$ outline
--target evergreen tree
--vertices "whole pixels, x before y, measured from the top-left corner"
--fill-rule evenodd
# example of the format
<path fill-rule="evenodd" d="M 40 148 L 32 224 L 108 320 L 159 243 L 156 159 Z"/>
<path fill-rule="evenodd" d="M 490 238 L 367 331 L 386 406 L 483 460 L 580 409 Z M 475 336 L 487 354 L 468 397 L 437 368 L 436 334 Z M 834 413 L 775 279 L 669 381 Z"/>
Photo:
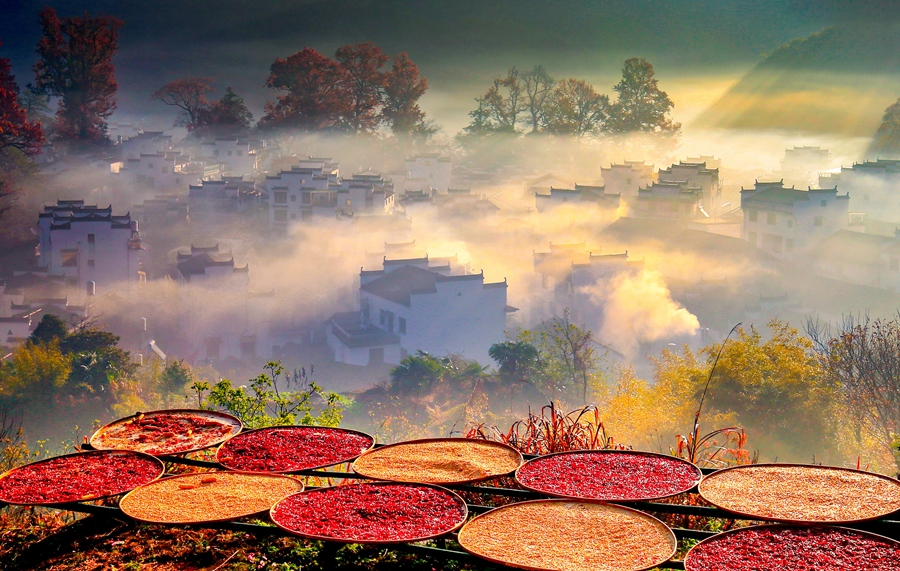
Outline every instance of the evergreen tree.
<path fill-rule="evenodd" d="M 642 58 L 631 58 L 625 62 L 622 79 L 614 88 L 618 95 L 618 100 L 610 108 L 608 123 L 605 130 L 612 133 L 648 132 L 653 133 L 673 133 L 680 130 L 681 125 L 672 121 L 669 114 L 674 105 L 667 93 L 659 89 L 658 82 L 654 77 L 655 73 L 651 64 Z"/>
<path fill-rule="evenodd" d="M 232 137 L 236 138 L 247 134 L 251 128 L 253 117 L 246 105 L 243 98 L 234 92 L 232 88 L 228 86 L 222 98 L 214 102 L 207 107 L 201 108 L 197 113 L 197 120 L 194 131 L 199 137 Z"/>

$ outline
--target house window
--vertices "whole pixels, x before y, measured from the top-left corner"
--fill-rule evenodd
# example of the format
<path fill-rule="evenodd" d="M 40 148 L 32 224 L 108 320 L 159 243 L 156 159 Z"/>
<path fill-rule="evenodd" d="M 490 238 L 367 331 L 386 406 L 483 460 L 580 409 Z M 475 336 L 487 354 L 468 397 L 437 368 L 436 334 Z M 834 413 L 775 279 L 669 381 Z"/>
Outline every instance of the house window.
<path fill-rule="evenodd" d="M 785 249 L 788 253 L 793 251 L 793 239 L 786 239 L 785 245 Z"/>
<path fill-rule="evenodd" d="M 274 204 L 287 204 L 287 191 L 275 191 L 274 194 Z"/>
<path fill-rule="evenodd" d="M 277 209 L 273 211 L 273 213 L 275 222 L 287 222 L 287 211 L 282 209 Z"/>
<path fill-rule="evenodd" d="M 788 220 L 787 223 L 787 227 L 789 228 L 793 228 L 793 220 Z"/>
<path fill-rule="evenodd" d="M 161 167 L 161 173 L 166 174 L 168 173 L 168 170 L 166 166 L 162 166 L 164 167 Z"/>
<path fill-rule="evenodd" d="M 891 257 L 890 260 L 890 268 L 892 271 L 896 271 L 900 270 L 900 260 L 896 257 Z"/>
<path fill-rule="evenodd" d="M 772 225 L 776 224 L 776 214 L 774 213 L 768 213 L 767 216 L 767 224 Z"/>
<path fill-rule="evenodd" d="M 297 219 L 297 215 L 295 213 L 291 213 L 290 217 L 292 221 Z"/>
<path fill-rule="evenodd" d="M 633 179 L 629 178 L 625 180 L 627 185 L 631 185 L 632 184 L 632 180 Z"/>
<path fill-rule="evenodd" d="M 823 226 L 823 224 L 824 220 L 822 216 L 816 216 L 814 219 L 814 226 L 819 227 Z"/>
<path fill-rule="evenodd" d="M 406 319 L 401 317 L 398 322 L 398 330 L 399 334 L 406 334 L 407 330 L 407 328 Z"/>
<path fill-rule="evenodd" d="M 307 192 L 303 192 L 301 196 L 301 204 L 306 205 L 312 204 L 311 203 L 311 193 Z"/>
<path fill-rule="evenodd" d="M 237 150 L 236 153 L 236 155 L 240 157 L 241 156 L 243 156 L 242 150 Z"/>
<path fill-rule="evenodd" d="M 213 156 L 218 157 L 219 155 L 219 150 L 214 150 L 213 152 Z"/>
<path fill-rule="evenodd" d="M 78 255 L 77 250 L 73 252 L 61 252 L 62 258 L 62 267 L 78 267 Z"/>
<path fill-rule="evenodd" d="M 153 163 L 148 163 L 148 169 L 150 169 L 154 168 L 154 167 Z"/>
<path fill-rule="evenodd" d="M 380 325 L 384 325 L 386 321 L 386 314 L 387 312 L 383 310 L 380 310 L 379 315 L 379 323 Z"/>
<path fill-rule="evenodd" d="M 350 199 L 346 199 L 345 204 L 348 207 L 352 205 L 352 200 Z"/>
<path fill-rule="evenodd" d="M 750 210 L 749 212 L 748 210 L 748 215 L 749 221 L 754 222 L 756 222 L 758 218 L 758 212 L 754 210 Z"/>
<path fill-rule="evenodd" d="M 290 196 L 290 201 L 292 202 L 296 202 L 297 195 L 293 194 Z"/>
<path fill-rule="evenodd" d="M 94 268 L 95 266 L 95 260 L 93 259 L 89 259 L 87 262 L 87 266 L 90 268 Z"/>
<path fill-rule="evenodd" d="M 751 244 L 756 245 L 757 237 L 757 236 L 756 232 L 749 232 L 748 235 L 748 240 Z"/>
<path fill-rule="evenodd" d="M 95 234 L 88 234 L 87 237 L 87 243 L 90 244 L 95 244 Z"/>
<path fill-rule="evenodd" d="M 232 151 L 228 151 L 227 154 L 228 156 L 232 156 Z"/>
<path fill-rule="evenodd" d="M 827 205 L 827 201 L 825 200 L 821 200 L 821 205 L 822 207 L 826 207 Z"/>

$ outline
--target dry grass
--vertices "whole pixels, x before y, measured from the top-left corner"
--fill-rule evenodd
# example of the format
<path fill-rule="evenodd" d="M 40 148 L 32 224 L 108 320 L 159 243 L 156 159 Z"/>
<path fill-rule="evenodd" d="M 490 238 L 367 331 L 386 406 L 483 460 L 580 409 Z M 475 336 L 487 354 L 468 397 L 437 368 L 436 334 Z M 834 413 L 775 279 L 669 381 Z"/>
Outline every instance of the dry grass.
<path fill-rule="evenodd" d="M 598 449 L 624 449 L 624 446 L 615 444 L 613 437 L 607 435 L 597 407 L 591 405 L 566 413 L 559 410 L 554 403 L 542 407 L 539 414 L 529 412 L 528 418 L 514 422 L 505 433 L 496 427 L 488 427 L 483 423 L 472 426 L 465 436 L 471 438 L 497 441 L 510 445 L 524 454 L 539 455 L 575 450 Z"/>

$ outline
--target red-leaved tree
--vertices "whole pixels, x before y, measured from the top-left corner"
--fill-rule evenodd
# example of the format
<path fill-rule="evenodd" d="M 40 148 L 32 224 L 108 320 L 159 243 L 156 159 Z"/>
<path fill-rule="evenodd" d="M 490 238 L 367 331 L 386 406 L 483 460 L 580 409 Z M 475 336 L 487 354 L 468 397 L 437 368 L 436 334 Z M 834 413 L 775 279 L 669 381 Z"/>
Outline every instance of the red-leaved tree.
<path fill-rule="evenodd" d="M 5 172 L 5 179 L 0 181 L 0 200 L 12 194 L 12 181 L 14 171 L 23 158 L 27 159 L 41 152 L 44 136 L 41 123 L 27 121 L 26 112 L 19 102 L 19 89 L 11 72 L 11 61 L 7 58 L 0 58 L 0 164 Z M 0 205 L 0 215 L 9 208 L 5 205 Z"/>
<path fill-rule="evenodd" d="M 151 94 L 151 99 L 160 101 L 167 105 L 177 107 L 183 111 L 177 119 L 174 126 L 184 126 L 189 131 L 193 131 L 197 124 L 200 111 L 206 108 L 209 104 L 205 94 L 214 90 L 211 84 L 214 78 L 206 77 L 187 77 L 170 82 Z"/>
<path fill-rule="evenodd" d="M 112 59 L 117 49 L 118 30 L 122 25 L 121 21 L 109 16 L 90 17 L 86 11 L 82 17 L 59 18 L 54 9 L 48 7 L 40 11 L 38 18 L 43 32 L 36 51 L 40 59 L 34 66 L 36 77 L 35 89 L 40 93 L 60 98 L 56 118 L 56 138 L 80 147 L 86 144 L 102 144 L 108 142 L 106 121 L 116 108 L 116 95 L 117 87 Z"/>
<path fill-rule="evenodd" d="M 386 74 L 384 82 L 384 104 L 382 112 L 383 120 L 391 129 L 395 136 L 407 136 L 419 133 L 426 134 L 433 129 L 426 124 L 424 119 L 425 115 L 418 105 L 418 101 L 428 88 L 426 78 L 419 78 L 419 71 L 417 65 L 410 60 L 406 51 L 395 55 L 392 70 Z"/>
<path fill-rule="evenodd" d="M 260 125 L 277 128 L 298 128 L 311 131 L 335 128 L 346 112 L 347 103 L 341 96 L 340 86 L 344 83 L 346 72 L 340 64 L 324 56 L 312 48 L 305 48 L 301 51 L 285 59 L 279 58 L 270 66 L 270 74 L 266 82 L 267 87 L 286 91 L 285 95 L 279 95 L 276 102 L 265 104 L 265 114 Z"/>
<path fill-rule="evenodd" d="M 343 46 L 336 51 L 335 58 L 344 70 L 343 81 L 340 87 L 341 97 L 347 106 L 343 122 L 347 130 L 353 133 L 372 132 L 377 128 L 379 121 L 378 111 L 382 103 L 382 92 L 385 76 L 381 69 L 390 58 L 376 45 L 370 42 L 361 44 Z"/>

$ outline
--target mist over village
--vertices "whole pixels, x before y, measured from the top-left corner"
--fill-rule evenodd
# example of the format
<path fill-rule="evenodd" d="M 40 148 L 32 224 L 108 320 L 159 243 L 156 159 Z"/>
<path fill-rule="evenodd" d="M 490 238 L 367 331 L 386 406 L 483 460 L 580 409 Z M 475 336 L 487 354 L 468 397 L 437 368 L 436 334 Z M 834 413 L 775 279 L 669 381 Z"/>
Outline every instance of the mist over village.
<path fill-rule="evenodd" d="M 896 7 L 891 3 L 763 1 L 748 6 L 718 1 L 495 2 L 327 1 L 136 3 L 28 0 L 0 6 L 0 517 L 2 569 L 646 569 L 741 570 L 747 553 L 729 563 L 712 548 L 755 522 L 791 522 L 762 528 L 764 534 L 855 534 L 877 543 L 851 555 L 811 545 L 797 561 L 821 561 L 808 569 L 900 569 L 900 281 L 900 49 Z M 330 534 L 329 506 L 314 531 L 301 531 L 290 499 L 356 482 L 355 478 L 448 486 L 465 511 L 460 522 L 407 540 Z M 673 536 L 671 554 L 634 554 L 650 531 L 621 531 L 616 557 L 591 543 L 604 532 L 527 539 L 563 514 L 520 515 L 518 545 L 489 544 L 478 524 L 504 529 L 499 507 L 548 496 L 637 507 Z M 643 496 L 589 495 L 587 488 L 632 477 L 589 471 L 577 493 L 527 483 L 528 465 L 574 452 L 684 463 L 698 475 L 681 490 Z M 61 475 L 22 476 L 52 458 L 99 458 L 105 449 L 167 462 L 157 482 L 81 491 L 81 496 L 17 500 L 15 485 L 60 490 Z M 525 464 L 455 479 L 370 473 L 378 454 L 422 441 L 500 446 Z M 228 465 L 253 447 L 234 443 L 242 436 L 289 429 L 314 432 L 336 454 L 338 433 L 372 441 L 346 458 L 282 469 Z M 159 515 L 180 502 L 165 494 L 213 488 L 235 474 L 292 474 L 260 486 L 275 498 L 257 509 L 220 515 Z M 777 504 L 808 503 L 784 515 L 729 501 L 758 491 L 748 479 L 728 486 L 728 502 L 713 493 L 717 477 L 751 468 L 774 470 L 798 470 L 775 475 Z M 147 503 L 136 508 L 141 493 L 174 478 L 195 478 Z M 849 495 L 881 512 L 834 515 Z M 497 497 L 452 485 L 483 481 L 506 490 Z M 435 465 L 467 464 L 466 453 L 446 450 Z M 557 553 L 556 544 L 581 545 L 582 555 Z M 795 499 L 827 489 L 841 498 Z M 667 508 L 627 503 L 664 498 Z M 644 466 L 646 481 L 670 479 Z M 411 545 L 380 551 L 382 542 Z M 201 525 L 229 520 L 236 528 Z M 120 446 L 109 442 L 136 429 Z"/>

